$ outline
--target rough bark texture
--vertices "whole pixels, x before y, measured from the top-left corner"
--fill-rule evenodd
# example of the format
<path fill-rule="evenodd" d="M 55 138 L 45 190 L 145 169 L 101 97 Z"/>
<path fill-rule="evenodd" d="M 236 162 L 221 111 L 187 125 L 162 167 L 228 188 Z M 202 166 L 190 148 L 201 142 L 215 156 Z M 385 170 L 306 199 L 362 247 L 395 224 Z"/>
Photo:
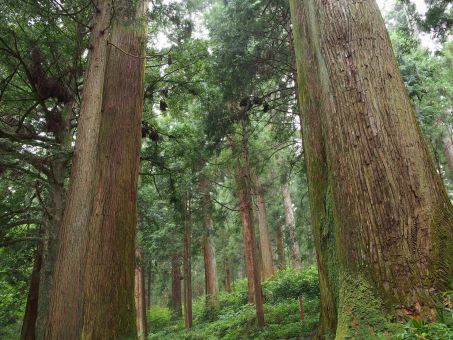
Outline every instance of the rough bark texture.
<path fill-rule="evenodd" d="M 34 261 L 34 265 L 31 277 L 30 283 L 30 287 L 28 295 L 27 300 L 24 319 L 22 326 L 20 338 L 22 340 L 35 340 L 36 338 L 35 326 L 37 317 L 38 307 L 38 302 L 40 279 L 40 274 L 42 263 L 42 248 L 38 247 Z"/>
<path fill-rule="evenodd" d="M 192 328 L 193 319 L 192 314 L 192 288 L 191 265 L 191 225 L 190 202 L 185 201 L 184 207 L 185 212 L 184 227 L 184 286 L 184 311 L 185 327 L 189 329 Z"/>
<path fill-rule="evenodd" d="M 286 225 L 289 237 L 291 252 L 292 265 L 294 269 L 299 270 L 301 267 L 301 258 L 299 242 L 298 243 L 295 221 L 293 211 L 292 202 L 288 182 L 285 182 L 282 189 L 283 201 L 285 213 Z"/>
<path fill-rule="evenodd" d="M 256 198 L 256 202 L 258 210 L 257 212 L 258 216 L 259 236 L 260 245 L 261 251 L 262 273 L 262 280 L 266 279 L 272 275 L 274 271 L 273 266 L 272 255 L 272 251 L 266 217 L 266 211 L 265 204 L 264 191 L 261 185 L 259 178 L 255 178 Z"/>
<path fill-rule="evenodd" d="M 145 1 L 115 0 L 115 10 L 111 11 L 111 1 L 98 1 L 92 31 L 89 62 L 86 73 L 70 189 L 60 232 L 60 242 L 50 303 L 50 312 L 46 332 L 46 339 L 63 339 L 136 338 L 134 291 L 136 196 L 140 146 L 141 142 L 140 125 L 142 109 L 144 66 L 145 28 L 143 18 L 145 10 Z"/>
<path fill-rule="evenodd" d="M 203 250 L 205 273 L 205 290 L 207 297 L 207 302 L 211 304 L 215 304 L 217 300 L 216 297 L 218 289 L 217 286 L 217 275 L 216 270 L 215 249 L 212 239 L 213 229 L 213 222 L 211 214 L 211 200 L 209 188 L 209 181 L 206 175 L 200 175 L 199 185 L 202 196 L 202 204 L 203 216 L 204 232 L 202 246 Z"/>
<path fill-rule="evenodd" d="M 170 307 L 173 313 L 174 317 L 179 318 L 182 316 L 181 288 L 181 280 L 180 263 L 179 256 L 173 254 L 171 264 L 172 288 L 172 292 L 171 296 Z"/>
<path fill-rule="evenodd" d="M 44 228 L 42 246 L 42 266 L 40 272 L 39 296 L 36 323 L 36 337 L 41 340 L 44 336 L 49 310 L 49 297 L 51 293 L 52 283 L 57 257 L 59 231 L 64 213 L 66 197 L 65 182 L 67 174 L 67 168 L 69 160 L 68 153 L 71 149 L 72 133 L 71 123 L 73 103 L 72 101 L 66 104 L 62 111 L 61 120 L 61 125 L 55 137 L 56 141 L 59 145 L 59 151 L 50 162 L 51 173 L 48 177 L 49 185 L 49 192 L 44 219 Z"/>
<path fill-rule="evenodd" d="M 251 193 L 252 183 L 249 160 L 247 133 L 247 122 L 243 119 L 242 126 L 243 138 L 241 148 L 241 155 L 236 172 L 236 183 L 239 197 L 241 221 L 243 226 L 243 233 L 245 260 L 248 284 L 249 301 L 255 304 L 258 324 L 261 328 L 265 325 L 264 316 L 264 310 L 260 276 L 255 245 L 255 232 L 253 222 L 252 197 Z"/>
<path fill-rule="evenodd" d="M 397 317 L 409 311 L 430 318 L 438 292 L 449 289 L 453 263 L 453 210 L 422 138 L 402 80 L 380 12 L 374 1 L 290 0 L 298 74 L 299 100 L 303 114 L 303 132 L 305 157 L 309 182 L 313 229 L 317 253 L 322 303 L 319 336 L 335 336 L 340 339 L 373 337 L 377 331 L 385 331 L 386 315 Z"/>
<path fill-rule="evenodd" d="M 135 295 L 136 317 L 136 325 L 140 340 L 145 340 L 147 337 L 146 307 L 146 302 L 145 279 L 145 272 L 143 264 L 143 256 L 141 251 L 138 248 L 136 251 L 136 257 L 135 280 Z"/>

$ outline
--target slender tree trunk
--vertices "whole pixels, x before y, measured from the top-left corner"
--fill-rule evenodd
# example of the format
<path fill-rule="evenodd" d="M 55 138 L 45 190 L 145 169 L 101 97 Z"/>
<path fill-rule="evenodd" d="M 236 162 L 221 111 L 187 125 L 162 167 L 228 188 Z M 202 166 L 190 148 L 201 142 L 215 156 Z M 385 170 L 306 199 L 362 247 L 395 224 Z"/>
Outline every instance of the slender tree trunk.
<path fill-rule="evenodd" d="M 285 182 L 282 189 L 283 199 L 285 214 L 287 229 L 288 230 L 291 252 L 292 265 L 294 269 L 299 270 L 301 267 L 301 257 L 299 243 L 297 239 L 297 235 L 295 221 L 294 217 L 291 197 L 289 189 L 289 186 L 288 182 Z"/>
<path fill-rule="evenodd" d="M 258 214 L 259 236 L 261 252 L 261 259 L 263 271 L 263 280 L 269 277 L 273 274 L 272 248 L 271 246 L 267 223 L 266 214 L 264 194 L 259 178 L 255 178 L 256 195 L 256 199 L 258 210 L 257 212 Z"/>
<path fill-rule="evenodd" d="M 134 264 L 136 216 L 136 196 L 141 138 L 140 126 L 143 103 L 144 55 L 146 32 L 144 17 L 146 1 L 115 0 L 115 11 L 111 9 L 112 1 L 98 1 L 92 28 L 89 61 L 86 74 L 69 195 L 60 231 L 60 242 L 50 302 L 50 310 L 45 339 L 63 339 L 136 338 L 134 298 Z"/>
<path fill-rule="evenodd" d="M 202 195 L 202 199 L 203 221 L 204 227 L 203 244 L 202 242 L 205 270 L 205 290 L 207 297 L 207 302 L 210 304 L 215 304 L 217 300 L 216 297 L 218 289 L 217 284 L 217 279 L 215 255 L 215 250 L 212 239 L 213 229 L 213 222 L 211 214 L 211 201 L 209 189 L 209 182 L 208 177 L 202 174 L 199 181 L 199 187 Z"/>
<path fill-rule="evenodd" d="M 191 223 L 190 202 L 185 199 L 184 206 L 185 210 L 184 229 L 184 311 L 185 327 L 189 329 L 192 328 L 192 288 L 191 265 Z"/>
<path fill-rule="evenodd" d="M 278 266 L 281 270 L 282 269 L 286 267 L 284 244 L 283 229 L 282 225 L 278 224 L 276 228 L 276 246 L 277 250 Z"/>
<path fill-rule="evenodd" d="M 238 165 L 236 173 L 236 184 L 238 189 L 238 193 L 240 205 L 240 212 L 243 229 L 244 249 L 245 255 L 246 269 L 248 281 L 248 287 L 249 301 L 255 304 L 258 323 L 259 327 L 263 327 L 265 323 L 264 318 L 264 311 L 260 275 L 255 247 L 255 232 L 253 222 L 252 197 L 251 194 L 251 176 L 249 160 L 247 133 L 247 122 L 242 119 L 242 127 L 243 137 L 240 163 Z"/>
<path fill-rule="evenodd" d="M 173 313 L 176 318 L 180 318 L 182 315 L 181 291 L 181 282 L 180 263 L 179 256 L 173 255 L 171 263 L 172 283 L 172 290 L 170 307 Z"/>
<path fill-rule="evenodd" d="M 42 248 L 39 246 L 36 252 L 35 260 L 30 282 L 30 287 L 27 300 L 24 319 L 21 331 L 20 340 L 36 340 L 35 326 L 37 317 L 38 309 L 38 302 L 40 279 L 40 274 L 42 263 Z"/>
<path fill-rule="evenodd" d="M 312 219 L 320 279 L 321 299 L 321 313 L 318 337 L 336 336 L 337 339 L 374 337 L 377 330 L 384 330 L 388 318 L 401 318 L 408 312 L 431 319 L 439 292 L 450 289 L 449 281 L 453 275 L 453 209 L 423 140 L 399 71 L 383 21 L 375 1 L 290 0 L 298 73 L 299 99 L 303 110 L 304 148 L 310 192 Z"/>
<path fill-rule="evenodd" d="M 230 260 L 228 256 L 225 256 L 224 259 L 224 276 L 225 291 L 230 292 L 231 292 L 232 286 L 232 273 L 230 264 Z"/>
<path fill-rule="evenodd" d="M 136 251 L 136 257 L 135 280 L 135 296 L 136 318 L 136 324 L 139 336 L 139 339 L 144 340 L 147 338 L 146 309 L 146 303 L 145 280 L 145 273 L 143 263 L 143 256 L 141 251 L 138 248 Z"/>
<path fill-rule="evenodd" d="M 146 299 L 146 311 L 148 311 L 151 306 L 151 299 L 152 281 L 152 277 L 151 268 L 150 266 L 146 272 L 147 276 L 147 280 Z"/>
<path fill-rule="evenodd" d="M 441 138 L 442 138 L 442 145 L 447 163 L 449 169 L 452 174 L 453 174 L 453 138 L 451 135 L 447 135 L 443 134 Z"/>

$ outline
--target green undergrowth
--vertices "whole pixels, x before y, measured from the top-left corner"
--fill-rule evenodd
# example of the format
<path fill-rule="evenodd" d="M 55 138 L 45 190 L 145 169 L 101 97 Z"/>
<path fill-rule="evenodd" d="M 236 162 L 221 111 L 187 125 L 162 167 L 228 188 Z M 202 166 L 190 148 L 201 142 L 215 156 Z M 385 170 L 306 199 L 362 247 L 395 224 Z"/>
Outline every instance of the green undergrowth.
<path fill-rule="evenodd" d="M 282 270 L 263 283 L 263 288 L 266 325 L 264 329 L 256 328 L 256 319 L 254 306 L 247 303 L 247 284 L 246 280 L 237 281 L 232 292 L 221 292 L 218 297 L 218 304 L 214 307 L 206 306 L 204 296 L 194 300 L 193 307 L 194 325 L 191 331 L 186 331 L 182 320 L 172 321 L 170 311 L 164 307 L 153 306 L 149 312 L 150 334 L 149 339 L 187 339 L 200 340 L 229 339 L 233 340 L 240 339 L 308 339 L 313 338 L 316 331 L 319 314 L 319 289 L 317 272 L 314 266 L 298 272 L 288 269 Z M 305 316 L 304 320 L 300 320 L 298 301 L 298 296 L 302 297 Z"/>

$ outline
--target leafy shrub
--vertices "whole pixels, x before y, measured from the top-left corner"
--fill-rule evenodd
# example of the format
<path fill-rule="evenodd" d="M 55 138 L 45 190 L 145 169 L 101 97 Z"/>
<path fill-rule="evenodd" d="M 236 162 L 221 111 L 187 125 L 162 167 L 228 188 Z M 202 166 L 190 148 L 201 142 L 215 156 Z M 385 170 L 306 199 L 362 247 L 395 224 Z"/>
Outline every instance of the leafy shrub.
<path fill-rule="evenodd" d="M 150 326 L 150 332 L 158 331 L 164 329 L 164 328 L 169 326 L 173 323 L 171 319 L 171 313 L 170 309 L 166 307 L 157 306 L 153 306 L 149 309 L 148 314 L 148 318 Z"/>
<path fill-rule="evenodd" d="M 294 271 L 293 269 L 289 268 L 280 271 L 275 274 L 268 280 L 263 283 L 263 289 L 265 300 L 274 303 L 289 299 L 296 299 L 300 296 L 304 298 L 314 298 L 319 296 L 319 290 L 318 275 L 316 267 L 312 266 L 300 271 Z"/>

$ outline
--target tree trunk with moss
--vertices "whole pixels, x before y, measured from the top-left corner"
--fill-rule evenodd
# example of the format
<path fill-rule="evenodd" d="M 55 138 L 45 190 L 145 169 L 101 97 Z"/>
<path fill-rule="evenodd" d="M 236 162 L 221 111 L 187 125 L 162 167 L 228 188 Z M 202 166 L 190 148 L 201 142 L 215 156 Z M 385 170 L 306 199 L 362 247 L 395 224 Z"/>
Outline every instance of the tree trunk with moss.
<path fill-rule="evenodd" d="M 319 337 L 354 338 L 369 338 L 386 331 L 388 318 L 400 319 L 406 314 L 414 314 L 431 319 L 440 292 L 449 289 L 453 263 L 453 209 L 423 140 L 397 65 L 382 17 L 374 0 L 355 2 L 350 1 L 290 0 L 294 41 L 298 73 L 298 95 L 303 114 L 303 128 L 304 148 L 310 192 L 313 231 L 317 252 L 321 294 L 321 309 Z"/>
<path fill-rule="evenodd" d="M 301 267 L 301 258 L 299 242 L 298 243 L 297 234 L 295 220 L 293 210 L 292 201 L 289 189 L 289 182 L 284 182 L 282 190 L 283 201 L 285 213 L 286 226 L 289 238 L 291 253 L 292 267 L 298 271 Z"/>
<path fill-rule="evenodd" d="M 136 199 L 141 138 L 140 128 L 143 105 L 144 53 L 146 44 L 145 1 L 116 0 L 112 11 L 112 1 L 98 1 L 91 34 L 89 63 L 87 68 L 69 193 L 59 237 L 60 242 L 50 302 L 50 309 L 46 332 L 46 339 L 62 339 L 137 338 L 135 320 L 134 291 Z"/>
<path fill-rule="evenodd" d="M 204 232 L 202 244 L 205 270 L 205 292 L 207 296 L 207 303 L 211 304 L 215 304 L 217 300 L 217 279 L 215 255 L 215 250 L 212 238 L 213 231 L 214 231 L 211 213 L 211 198 L 209 188 L 209 180 L 206 175 L 202 174 L 199 181 L 199 186 L 202 196 L 202 206 L 203 218 Z"/>

